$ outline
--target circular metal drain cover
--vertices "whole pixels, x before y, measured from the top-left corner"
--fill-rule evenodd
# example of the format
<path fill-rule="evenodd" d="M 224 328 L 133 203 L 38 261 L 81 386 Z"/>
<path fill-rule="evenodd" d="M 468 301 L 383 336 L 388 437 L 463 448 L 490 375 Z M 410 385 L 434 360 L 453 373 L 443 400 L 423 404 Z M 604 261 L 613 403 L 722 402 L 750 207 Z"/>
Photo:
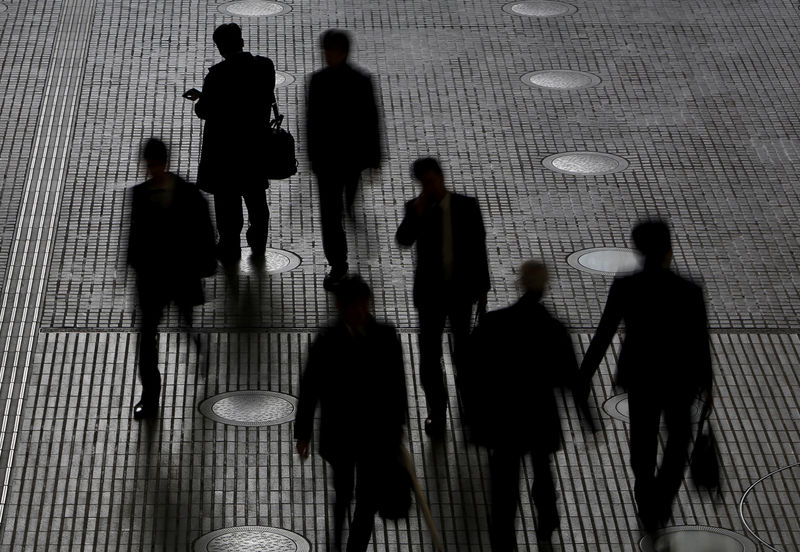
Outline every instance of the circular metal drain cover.
<path fill-rule="evenodd" d="M 570 255 L 567 259 L 568 264 L 574 268 L 592 274 L 610 276 L 633 273 L 641 267 L 641 256 L 633 249 L 609 247 L 601 247 L 582 250 Z"/>
<path fill-rule="evenodd" d="M 596 176 L 620 172 L 626 169 L 629 165 L 628 161 L 621 157 L 605 153 L 585 151 L 581 152 L 571 152 L 552 155 L 543 160 L 543 165 L 553 171 L 576 175 Z"/>
<path fill-rule="evenodd" d="M 571 70 L 541 70 L 523 75 L 522 80 L 525 84 L 541 88 L 553 90 L 577 90 L 595 86 L 601 82 L 600 77 L 591 73 Z"/>
<path fill-rule="evenodd" d="M 775 527 L 793 527 L 800 515 L 800 462 L 773 471 L 758 480 L 746 490 L 741 499 L 739 506 L 739 513 L 745 527 L 750 533 L 768 549 L 788 552 L 796 547 L 781 545 L 786 542 L 785 538 L 777 542 L 770 542 L 769 533 L 776 531 Z M 764 512 L 773 512 L 772 516 L 765 517 Z"/>
<path fill-rule="evenodd" d="M 222 529 L 210 533 L 199 538 L 194 545 L 194 552 L 310 552 L 310 543 L 300 535 L 283 529 L 259 526 L 242 526 Z"/>
<path fill-rule="evenodd" d="M 294 77 L 287 73 L 280 71 L 276 71 L 276 76 L 275 87 L 284 87 L 290 85 L 295 81 Z"/>
<path fill-rule="evenodd" d="M 301 263 L 300 257 L 293 253 L 288 251 L 279 249 L 266 248 L 265 261 L 263 271 L 271 274 L 275 274 L 290 271 L 298 267 Z M 242 247 L 242 257 L 238 265 L 239 273 L 244 274 L 256 273 L 262 270 L 250 259 L 250 247 Z"/>
<path fill-rule="evenodd" d="M 659 531 L 653 536 L 646 536 L 639 542 L 641 552 L 659 552 L 667 550 L 685 552 L 757 552 L 755 544 L 745 537 L 727 529 L 704 526 L 674 526 Z"/>
<path fill-rule="evenodd" d="M 630 421 L 628 398 L 627 392 L 609 398 L 603 403 L 602 408 L 611 418 L 627 423 Z M 692 416 L 697 417 L 699 413 L 699 409 L 697 403 L 693 403 L 692 408 Z"/>
<path fill-rule="evenodd" d="M 204 400 L 199 407 L 201 413 L 210 419 L 224 424 L 249 427 L 277 425 L 293 420 L 296 413 L 297 399 L 289 395 L 268 391 L 236 391 L 224 393 Z"/>
<path fill-rule="evenodd" d="M 550 17 L 568 15 L 574 14 L 578 10 L 577 7 L 567 3 L 553 0 L 529 0 L 527 1 L 509 3 L 503 6 L 503 10 L 514 15 L 530 17 Z"/>
<path fill-rule="evenodd" d="M 292 11 L 289 5 L 278 2 L 266 0 L 237 0 L 235 1 L 226 3 L 219 6 L 219 10 L 224 13 L 230 15 L 248 17 L 259 17 L 272 16 Z"/>

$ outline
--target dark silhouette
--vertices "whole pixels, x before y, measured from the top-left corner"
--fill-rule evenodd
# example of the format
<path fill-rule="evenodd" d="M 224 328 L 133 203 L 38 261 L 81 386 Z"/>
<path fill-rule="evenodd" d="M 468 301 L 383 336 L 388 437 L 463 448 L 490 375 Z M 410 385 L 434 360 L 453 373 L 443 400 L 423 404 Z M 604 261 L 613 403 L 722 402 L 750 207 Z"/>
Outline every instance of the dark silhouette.
<path fill-rule="evenodd" d="M 479 206 L 476 199 L 447 191 L 443 174 L 438 162 L 430 157 L 416 160 L 413 166 L 413 175 L 422 184 L 422 193 L 405 204 L 405 215 L 395 237 L 401 246 L 409 247 L 416 243 L 417 262 L 414 282 L 413 299 L 419 314 L 420 375 L 428 409 L 425 430 L 428 435 L 439 438 L 444 435 L 448 397 L 442 364 L 442 336 L 446 320 L 449 319 L 455 340 L 454 358 L 457 372 L 469 335 L 473 304 L 477 302 L 480 310 L 485 309 L 490 282 L 485 241 L 485 231 Z"/>
<path fill-rule="evenodd" d="M 224 60 L 210 68 L 201 92 L 191 88 L 183 96 L 196 102 L 195 112 L 205 123 L 200 164 L 198 171 L 198 187 L 213 194 L 219 240 L 217 247 L 218 258 L 226 265 L 234 264 L 241 258 L 240 235 L 243 226 L 242 197 L 247 207 L 249 222 L 246 237 L 254 259 L 263 261 L 267 243 L 269 216 L 265 189 L 269 187 L 264 159 L 269 153 L 267 149 L 271 106 L 274 101 L 275 71 L 273 62 L 268 57 L 256 56 L 243 51 L 244 44 L 239 26 L 232 22 L 217 27 L 212 37 Z"/>
<path fill-rule="evenodd" d="M 669 521 L 673 501 L 682 481 L 691 434 L 691 405 L 700 390 L 710 401 L 712 379 L 711 360 L 704 299 L 701 288 L 668 270 L 672 255 L 669 227 L 662 221 L 647 221 L 637 225 L 632 232 L 633 245 L 644 255 L 644 268 L 637 273 L 618 278 L 612 284 L 600 323 L 583 360 L 580 371 L 584 396 L 588 395 L 592 376 L 600 364 L 620 322 L 625 323 L 625 335 L 618 358 L 616 383 L 628 392 L 631 462 L 635 480 L 634 491 L 639 517 L 646 532 L 653 532 Z M 668 434 L 661 465 L 656 476 L 657 449 L 660 419 L 663 412 Z"/>
<path fill-rule="evenodd" d="M 343 225 L 344 209 L 352 218 L 352 211 L 361 173 L 365 168 L 378 168 L 381 160 L 380 118 L 370 76 L 352 67 L 348 62 L 350 40 L 347 32 L 331 29 L 322 34 L 321 43 L 327 67 L 312 74 L 308 85 L 307 116 L 307 135 L 308 153 L 312 170 L 317 177 L 320 200 L 323 250 L 331 268 L 324 280 L 325 289 L 329 289 L 347 274 L 349 266 L 347 260 L 347 245 Z"/>
<path fill-rule="evenodd" d="M 161 377 L 157 364 L 157 328 L 164 310 L 172 300 L 176 303 L 185 322 L 191 327 L 193 306 L 202 304 L 204 300 L 201 278 L 215 273 L 217 263 L 214 254 L 214 233 L 206 201 L 195 187 L 176 175 L 167 171 L 168 152 L 163 142 L 151 138 L 144 147 L 142 155 L 152 178 L 132 188 L 132 208 L 128 252 L 128 262 L 135 271 L 141 320 L 139 344 L 139 375 L 143 389 L 141 399 L 134 408 L 134 418 L 139 419 L 157 416 L 161 385 Z"/>
<path fill-rule="evenodd" d="M 394 327 L 377 322 L 370 313 L 370 289 L 358 276 L 343 279 L 335 289 L 339 318 L 333 325 L 321 331 L 309 349 L 307 364 L 301 381 L 298 407 L 294 430 L 298 454 L 304 459 L 308 457 L 315 409 L 320 404 L 320 424 L 319 453 L 332 467 L 335 494 L 334 521 L 335 549 L 341 550 L 343 526 L 347 509 L 353 496 L 354 470 L 356 505 L 347 546 L 347 552 L 366 551 L 373 528 L 375 513 L 379 510 L 385 489 L 385 475 L 398 457 L 407 416 L 407 397 L 401 345 Z"/>
<path fill-rule="evenodd" d="M 562 430 L 553 387 L 575 385 L 578 366 L 571 339 L 564 326 L 553 317 L 540 302 L 548 279 L 547 268 L 534 260 L 522 264 L 518 281 L 525 294 L 510 307 L 487 313 L 471 336 L 469 361 L 461 377 L 461 394 L 470 435 L 473 441 L 490 449 L 491 504 L 490 537 L 493 552 L 511 551 L 516 548 L 515 527 L 516 512 L 519 501 L 520 467 L 522 456 L 531 453 L 534 480 L 531 492 L 536 509 L 536 531 L 540 549 L 547 546 L 559 522 L 553 477 L 550 465 L 551 455 L 561 447 Z"/>

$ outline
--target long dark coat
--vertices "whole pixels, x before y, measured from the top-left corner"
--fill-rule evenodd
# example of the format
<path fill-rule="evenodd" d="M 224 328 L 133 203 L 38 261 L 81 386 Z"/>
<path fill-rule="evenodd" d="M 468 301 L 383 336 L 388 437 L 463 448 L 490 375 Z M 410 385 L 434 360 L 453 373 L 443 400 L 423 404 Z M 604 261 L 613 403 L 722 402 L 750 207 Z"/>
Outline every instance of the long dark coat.
<path fill-rule="evenodd" d="M 273 62 L 268 57 L 254 56 L 248 52 L 241 52 L 211 67 L 204 81 L 202 95 L 195 105 L 195 111 L 198 117 L 205 120 L 200 165 L 198 171 L 198 185 L 205 191 L 212 193 L 229 191 L 238 192 L 253 188 L 266 188 L 268 184 L 264 160 L 268 153 L 266 149 L 271 106 L 274 101 L 275 71 Z"/>
<path fill-rule="evenodd" d="M 573 385 L 578 366 L 570 336 L 562 324 L 551 315 L 538 301 L 538 296 L 529 293 L 512 306 L 487 313 L 471 336 L 469 361 L 466 370 L 460 370 L 461 392 L 473 441 L 491 448 L 500 447 L 523 453 L 532 450 L 551 454 L 560 448 L 562 440 L 561 423 L 553 389 Z"/>
<path fill-rule="evenodd" d="M 310 347 L 306 367 L 301 382 L 294 432 L 296 439 L 310 442 L 316 405 L 320 405 L 320 424 L 319 453 L 325 460 L 334 463 L 343 458 L 354 459 L 375 450 L 386 450 L 393 445 L 399 445 L 408 414 L 406 387 L 401 345 L 394 327 L 373 321 L 368 325 L 365 336 L 353 337 L 341 321 L 320 332 Z"/>
<path fill-rule="evenodd" d="M 450 192 L 453 250 L 453 266 L 452 281 L 446 285 L 443 278 L 442 230 L 441 220 L 432 215 L 433 210 L 429 209 L 420 216 L 416 213 L 413 199 L 405 203 L 405 214 L 396 234 L 396 240 L 402 246 L 409 247 L 416 242 L 416 266 L 413 293 L 414 304 L 418 307 L 439 299 L 447 292 L 460 299 L 470 302 L 475 302 L 490 289 L 490 283 L 485 230 L 478 202 L 473 198 Z"/>
<path fill-rule="evenodd" d="M 625 323 L 625 335 L 621 348 L 617 365 L 617 384 L 631 392 L 643 392 L 654 397 L 690 400 L 697 391 L 711 388 L 711 358 L 705 305 L 702 288 L 666 269 L 654 267 L 615 280 L 611 287 L 601 320 L 581 365 L 581 373 L 588 379 L 596 371 L 621 322 Z"/>
<path fill-rule="evenodd" d="M 314 174 L 337 172 L 358 172 L 369 167 L 379 167 L 381 159 L 381 141 L 380 118 L 371 77 L 346 63 L 333 67 L 327 67 L 312 74 L 308 87 L 306 122 L 308 154 Z"/>

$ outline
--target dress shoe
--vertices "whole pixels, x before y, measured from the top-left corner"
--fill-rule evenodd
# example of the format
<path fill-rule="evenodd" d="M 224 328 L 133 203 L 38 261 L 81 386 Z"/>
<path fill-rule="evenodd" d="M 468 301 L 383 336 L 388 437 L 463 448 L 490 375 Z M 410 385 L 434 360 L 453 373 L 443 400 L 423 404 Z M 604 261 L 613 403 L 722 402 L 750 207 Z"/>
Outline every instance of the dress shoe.
<path fill-rule="evenodd" d="M 436 419 L 429 417 L 425 420 L 424 429 L 426 434 L 430 437 L 434 439 L 440 439 L 444 437 L 446 427 L 445 419 Z"/>
<path fill-rule="evenodd" d="M 133 412 L 133 416 L 135 420 L 149 419 L 157 417 L 158 411 L 158 404 L 151 403 L 140 401 L 134 406 Z"/>

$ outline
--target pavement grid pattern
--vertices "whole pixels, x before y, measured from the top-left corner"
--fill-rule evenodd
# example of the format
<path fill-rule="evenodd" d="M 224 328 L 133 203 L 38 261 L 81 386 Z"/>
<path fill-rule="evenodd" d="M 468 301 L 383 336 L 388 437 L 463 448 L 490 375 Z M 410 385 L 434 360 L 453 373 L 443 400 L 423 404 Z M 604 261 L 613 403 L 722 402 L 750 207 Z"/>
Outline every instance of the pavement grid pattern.
<path fill-rule="evenodd" d="M 452 189 L 478 197 L 486 223 L 492 276 L 491 309 L 515 299 L 513 270 L 524 258 L 540 258 L 552 269 L 552 285 L 545 302 L 569 327 L 579 354 L 587 347 L 612 278 L 577 271 L 565 261 L 575 251 L 597 247 L 627 247 L 631 223 L 650 214 L 668 218 L 675 232 L 675 270 L 702 283 L 706 290 L 718 392 L 714 422 L 727 478 L 722 499 L 693 488 L 689 480 L 678 497 L 673 524 L 723 528 L 747 538 L 756 549 L 792 551 L 800 547 L 799 389 L 800 335 L 798 289 L 800 139 L 798 135 L 800 11 L 795 0 L 573 1 L 571 14 L 540 18 L 515 15 L 504 2 L 286 0 L 291 9 L 269 17 L 231 16 L 215 1 L 1 0 L 0 5 L 0 402 L 4 422 L 0 428 L 0 550 L 188 550 L 203 535 L 226 527 L 267 526 L 300 533 L 315 550 L 326 550 L 331 494 L 326 468 L 317 456 L 302 465 L 294 454 L 290 423 L 267 427 L 231 427 L 203 417 L 197 405 L 213 395 L 238 390 L 269 390 L 295 396 L 306 350 L 317 329 L 335 313 L 320 283 L 325 271 L 314 180 L 307 164 L 302 133 L 306 76 L 322 64 L 316 38 L 326 27 L 346 28 L 355 38 L 353 60 L 374 74 L 385 115 L 386 160 L 380 171 L 365 173 L 355 221 L 349 229 L 352 267 L 373 284 L 377 317 L 396 324 L 402 337 L 410 402 L 408 448 L 448 550 L 488 550 L 486 454 L 464 442 L 455 408 L 445 444 L 433 446 L 420 429 L 426 413 L 417 381 L 417 317 L 410 300 L 414 257 L 393 242 L 403 203 L 418 193 L 408 166 L 419 155 L 439 156 Z M 131 186 L 145 179 L 136 155 L 142 139 L 158 135 L 172 146 L 173 170 L 191 179 L 196 175 L 202 126 L 180 93 L 201 83 L 207 67 L 220 60 L 209 36 L 216 24 L 239 22 L 249 51 L 269 55 L 288 77 L 276 95 L 297 142 L 300 173 L 270 188 L 271 247 L 292 251 L 303 260 L 297 269 L 266 277 L 245 271 L 236 279 L 220 274 L 206 281 L 207 303 L 194 312 L 202 353 L 188 340 L 175 311 L 165 316 L 160 337 L 160 365 L 166 381 L 161 416 L 155 424 L 137 424 L 129 416 L 139 390 L 135 379 L 137 326 L 132 274 L 123 263 Z M 593 407 L 605 426 L 595 437 L 581 431 L 569 398 L 563 399 L 566 443 L 554 458 L 562 523 L 554 541 L 558 550 L 639 551 L 625 423 L 608 417 L 599 407 L 616 392 L 611 385 L 616 344 L 594 385 Z M 550 155 L 579 151 L 614 154 L 630 162 L 626 170 L 601 176 L 576 176 L 548 170 L 541 162 Z M 431 537 L 416 505 L 408 522 L 376 524 L 373 550 L 432 549 Z M 571 92 L 527 86 L 522 76 L 551 68 L 597 74 L 601 83 Z M 523 491 L 517 532 L 520 549 L 536 550 L 532 504 Z"/>

